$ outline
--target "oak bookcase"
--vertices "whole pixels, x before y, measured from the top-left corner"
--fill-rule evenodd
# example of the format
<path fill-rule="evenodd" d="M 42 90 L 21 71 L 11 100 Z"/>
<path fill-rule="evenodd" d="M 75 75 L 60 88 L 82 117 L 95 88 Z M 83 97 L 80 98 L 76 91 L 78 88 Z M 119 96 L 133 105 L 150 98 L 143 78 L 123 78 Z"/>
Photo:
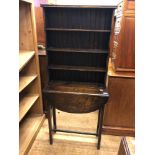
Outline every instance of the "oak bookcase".
<path fill-rule="evenodd" d="M 19 3 L 19 154 L 27 154 L 44 120 L 44 116 L 42 106 L 42 98 L 41 91 L 40 78 L 39 67 L 36 38 L 36 33 L 35 24 L 33 3 L 29 0 L 20 0 Z"/>
<path fill-rule="evenodd" d="M 103 117 L 104 106 L 108 99 L 109 95 L 106 90 L 105 85 L 106 78 L 107 74 L 107 65 L 109 50 L 109 43 L 111 28 L 111 24 L 113 12 L 115 6 L 106 6 L 66 5 L 46 5 L 42 5 L 44 14 L 45 31 L 46 39 L 46 47 L 48 63 L 47 67 L 48 77 L 48 83 L 44 90 L 45 96 L 48 106 L 48 111 L 49 133 L 50 144 L 53 144 L 52 131 L 63 131 L 56 128 L 56 119 L 55 108 L 66 112 L 73 113 L 86 113 L 94 111 L 99 109 L 99 114 L 97 128 L 96 133 L 85 133 L 74 131 L 64 131 L 62 132 L 74 133 L 78 133 L 96 135 L 98 138 L 97 149 L 100 149 L 102 121 Z M 51 121 L 51 116 L 50 111 L 52 107 L 53 110 L 54 128 L 52 128 Z"/>
<path fill-rule="evenodd" d="M 46 47 L 48 62 L 48 83 L 52 84 L 64 85 L 64 90 L 68 83 L 74 86 L 75 83 L 79 87 L 92 87 L 96 87 L 96 89 L 100 89 L 105 87 L 105 81 L 107 70 L 107 65 L 109 46 L 109 41 L 111 29 L 111 23 L 113 11 L 115 7 L 111 6 L 80 6 L 54 5 L 46 5 L 42 5 L 44 13 L 45 26 L 46 42 Z"/>

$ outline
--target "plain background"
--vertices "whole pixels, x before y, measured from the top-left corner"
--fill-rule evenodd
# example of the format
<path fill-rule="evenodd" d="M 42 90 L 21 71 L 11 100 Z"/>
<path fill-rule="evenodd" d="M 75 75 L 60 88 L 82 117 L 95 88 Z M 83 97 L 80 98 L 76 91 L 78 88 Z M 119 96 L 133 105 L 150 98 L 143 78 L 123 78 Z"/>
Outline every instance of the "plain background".
<path fill-rule="evenodd" d="M 154 155 L 155 139 L 155 10 L 155 1 L 151 0 L 136 0 L 136 46 L 135 50 L 136 56 L 136 96 L 135 100 L 136 110 L 136 155 Z M 19 146 L 19 125 L 18 116 L 19 108 L 18 89 L 19 73 L 18 69 L 19 35 L 19 2 L 20 1 L 16 0 L 1 1 L 0 18 L 1 19 L 0 26 L 0 144 L 0 154 L 9 155 L 14 155 L 18 154 Z"/>

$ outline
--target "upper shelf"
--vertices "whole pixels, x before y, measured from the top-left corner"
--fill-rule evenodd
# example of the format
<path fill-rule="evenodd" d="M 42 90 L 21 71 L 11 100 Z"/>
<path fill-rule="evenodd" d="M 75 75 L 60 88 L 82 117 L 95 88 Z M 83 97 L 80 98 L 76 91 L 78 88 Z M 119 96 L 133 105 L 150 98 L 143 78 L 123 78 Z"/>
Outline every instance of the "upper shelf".
<path fill-rule="evenodd" d="M 109 32 L 110 34 L 111 30 L 105 30 L 91 29 L 78 29 L 64 28 L 45 28 L 45 30 L 56 31 L 73 31 L 86 32 Z"/>
<path fill-rule="evenodd" d="M 72 5 L 66 5 L 68 4 L 61 5 L 57 3 L 58 4 L 41 4 L 41 7 L 45 7 L 46 8 L 47 7 L 60 8 L 58 7 L 63 8 L 113 8 L 113 9 L 117 8 L 117 4 L 115 5 L 110 4 L 112 5 L 105 4 L 107 5 L 103 4 L 105 5 L 101 5 L 101 2 L 99 6 L 98 4 L 94 5 L 96 4 L 92 5 L 93 4 L 87 5 L 75 4 L 75 3 Z"/>
<path fill-rule="evenodd" d="M 20 51 L 19 54 L 19 71 L 21 71 L 25 65 L 29 62 L 34 55 L 36 53 L 33 51 Z"/>
<path fill-rule="evenodd" d="M 32 3 L 33 3 L 33 0 L 20 0 L 21 2 Z"/>
<path fill-rule="evenodd" d="M 77 52 L 81 53 L 79 52 L 86 53 L 103 53 L 107 54 L 109 52 L 107 50 L 95 49 L 82 49 L 68 48 L 55 48 L 51 47 L 46 49 L 48 51 L 66 52 Z"/>

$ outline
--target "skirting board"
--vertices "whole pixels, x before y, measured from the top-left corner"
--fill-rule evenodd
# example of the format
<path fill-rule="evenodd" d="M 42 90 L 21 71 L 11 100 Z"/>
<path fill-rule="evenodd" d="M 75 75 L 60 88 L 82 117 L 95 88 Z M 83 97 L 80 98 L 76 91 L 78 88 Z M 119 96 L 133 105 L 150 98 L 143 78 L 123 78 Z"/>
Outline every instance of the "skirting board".
<path fill-rule="evenodd" d="M 118 127 L 107 126 L 103 126 L 102 131 L 103 134 L 109 135 L 124 136 L 129 136 L 134 137 L 135 135 L 135 129 L 134 128 L 130 128 Z"/>

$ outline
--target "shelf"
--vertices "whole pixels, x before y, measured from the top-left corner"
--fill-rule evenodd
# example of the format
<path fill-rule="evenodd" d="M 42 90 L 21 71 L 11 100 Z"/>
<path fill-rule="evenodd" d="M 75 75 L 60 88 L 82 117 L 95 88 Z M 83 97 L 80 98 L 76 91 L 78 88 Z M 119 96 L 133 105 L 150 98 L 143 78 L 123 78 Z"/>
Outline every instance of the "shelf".
<path fill-rule="evenodd" d="M 34 2 L 31 0 L 20 0 L 21 2 L 32 3 Z"/>
<path fill-rule="evenodd" d="M 72 31 L 85 32 L 109 32 L 110 34 L 111 30 L 101 30 L 95 29 L 97 30 L 93 29 L 78 29 L 64 28 L 45 28 L 45 30 L 50 31 Z"/>
<path fill-rule="evenodd" d="M 78 82 L 74 82 L 60 81 L 52 81 L 47 87 L 44 91 L 48 93 L 62 93 L 79 94 L 84 94 L 89 95 L 102 96 L 104 91 L 104 85 L 95 83 Z"/>
<path fill-rule="evenodd" d="M 19 131 L 19 146 L 20 150 L 19 154 L 22 155 L 28 154 L 28 152 L 36 137 L 38 132 L 42 125 L 44 121 L 45 116 L 44 115 L 40 115 L 32 114 L 34 115 L 29 115 L 25 118 L 20 126 Z"/>
<path fill-rule="evenodd" d="M 68 5 L 66 4 L 62 5 L 58 3 L 54 4 L 41 4 L 41 7 L 45 7 L 49 8 L 47 7 L 56 8 L 81 8 L 79 9 L 83 8 L 88 9 L 86 8 L 90 9 L 88 8 L 95 8 L 93 9 L 100 8 L 106 8 L 104 9 L 109 8 L 113 8 L 113 9 L 117 8 L 117 4 L 113 5 L 104 4 L 104 5 L 99 4 L 95 5 L 90 5 L 92 4 L 88 5 L 84 5 L 76 4 L 75 3 L 71 5 L 72 4 Z"/>
<path fill-rule="evenodd" d="M 19 54 L 19 71 L 21 71 L 25 65 L 29 62 L 34 55 L 36 53 L 33 51 L 20 51 Z"/>
<path fill-rule="evenodd" d="M 32 82 L 36 79 L 37 75 L 33 75 L 29 76 L 23 76 L 19 77 L 19 93 L 25 88 Z"/>
<path fill-rule="evenodd" d="M 23 97 L 20 101 L 19 108 L 19 122 L 20 122 L 29 110 L 34 104 L 37 100 L 39 97 L 39 95 L 32 95 L 30 96 L 31 95 Z"/>
<path fill-rule="evenodd" d="M 51 47 L 46 49 L 48 50 L 46 51 L 51 51 L 64 52 L 76 52 L 81 53 L 79 52 L 84 53 L 100 53 L 103 54 L 101 53 L 106 54 L 109 52 L 107 50 L 95 49 L 78 49 L 64 48 L 55 48 Z"/>
<path fill-rule="evenodd" d="M 64 70 L 68 70 L 79 71 L 83 71 L 98 72 L 106 72 L 106 69 L 104 68 L 99 67 L 95 67 L 81 66 L 74 66 L 60 65 L 53 65 L 53 64 L 49 66 L 48 69 Z"/>

